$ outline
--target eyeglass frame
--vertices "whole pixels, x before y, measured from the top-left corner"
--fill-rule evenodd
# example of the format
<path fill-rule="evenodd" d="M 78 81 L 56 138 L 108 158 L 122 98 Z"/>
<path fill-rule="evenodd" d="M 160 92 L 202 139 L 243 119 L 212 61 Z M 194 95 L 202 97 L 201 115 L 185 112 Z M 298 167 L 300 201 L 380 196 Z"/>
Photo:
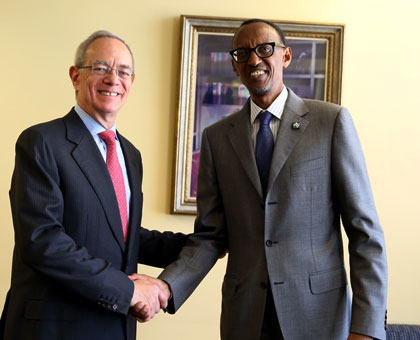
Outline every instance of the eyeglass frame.
<path fill-rule="evenodd" d="M 135 73 L 131 70 L 130 66 L 125 68 L 130 69 L 131 74 L 128 78 L 120 77 L 120 70 L 119 72 L 118 68 L 113 68 L 109 65 L 106 63 L 99 61 L 97 61 L 92 64 L 93 65 L 87 66 L 75 66 L 78 67 L 80 69 L 91 69 L 91 71 L 94 75 L 95 73 L 94 69 L 94 65 L 98 65 L 96 64 L 103 65 L 106 69 L 106 71 L 104 75 L 102 75 L 102 76 L 110 74 L 113 71 L 115 71 L 117 77 L 127 80 L 131 78 L 132 80 L 135 75 Z M 100 74 L 95 74 L 97 75 L 99 75 Z"/>
<path fill-rule="evenodd" d="M 254 48 L 239 48 L 229 51 L 230 54 L 233 60 L 237 63 L 243 63 L 248 61 L 252 52 L 254 52 L 257 56 L 258 57 L 262 59 L 271 57 L 274 54 L 275 46 L 284 48 L 288 47 L 285 44 L 276 42 L 267 42 L 269 43 L 264 43 L 256 45 Z M 273 50 L 271 54 L 267 56 L 261 56 L 257 53 L 257 49 L 264 45 L 271 45 Z M 239 50 L 247 50 L 248 52 L 248 56 L 246 60 L 242 61 L 237 61 L 234 56 L 234 53 Z"/>

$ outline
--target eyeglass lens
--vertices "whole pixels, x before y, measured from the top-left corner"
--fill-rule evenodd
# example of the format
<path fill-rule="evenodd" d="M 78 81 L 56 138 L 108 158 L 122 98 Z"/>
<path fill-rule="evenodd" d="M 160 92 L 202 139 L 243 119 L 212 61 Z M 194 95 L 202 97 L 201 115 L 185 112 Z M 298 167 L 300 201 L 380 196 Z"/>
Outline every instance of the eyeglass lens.
<path fill-rule="evenodd" d="M 103 76 L 112 72 L 112 70 L 115 70 L 117 75 L 118 76 L 123 79 L 127 79 L 131 77 L 132 73 L 130 69 L 125 67 L 118 67 L 117 69 L 113 69 L 108 65 L 107 65 L 100 63 L 94 63 L 92 66 L 92 71 L 94 74 Z"/>
<path fill-rule="evenodd" d="M 259 45 L 254 48 L 245 48 L 237 49 L 234 54 L 234 59 L 235 57 L 236 61 L 241 62 L 248 60 L 248 59 L 250 55 L 251 51 L 255 51 L 258 57 L 262 58 L 266 58 L 271 56 L 273 54 L 274 50 L 273 46 L 270 44 L 262 44 L 260 45 Z"/>

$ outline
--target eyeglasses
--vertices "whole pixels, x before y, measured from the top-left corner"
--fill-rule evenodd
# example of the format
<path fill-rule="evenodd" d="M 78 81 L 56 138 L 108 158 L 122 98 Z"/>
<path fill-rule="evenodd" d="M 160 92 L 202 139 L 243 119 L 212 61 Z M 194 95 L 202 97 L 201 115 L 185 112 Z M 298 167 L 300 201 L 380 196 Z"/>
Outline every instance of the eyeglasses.
<path fill-rule="evenodd" d="M 91 72 L 96 75 L 101 76 L 105 76 L 106 74 L 110 74 L 113 70 L 115 71 L 117 76 L 122 79 L 127 80 L 133 77 L 134 76 L 134 72 L 132 72 L 129 68 L 121 66 L 115 69 L 106 64 L 98 62 L 97 62 L 89 66 L 80 66 L 77 68 L 82 69 L 91 69 Z"/>
<path fill-rule="evenodd" d="M 270 43 L 265 43 L 257 45 L 253 48 L 240 48 L 233 50 L 229 52 L 235 62 L 240 63 L 246 62 L 249 59 L 251 52 L 255 52 L 256 55 L 260 58 L 267 58 L 273 55 L 274 51 L 274 47 L 276 46 L 284 48 L 286 47 L 284 44 L 275 42 L 268 42 Z"/>

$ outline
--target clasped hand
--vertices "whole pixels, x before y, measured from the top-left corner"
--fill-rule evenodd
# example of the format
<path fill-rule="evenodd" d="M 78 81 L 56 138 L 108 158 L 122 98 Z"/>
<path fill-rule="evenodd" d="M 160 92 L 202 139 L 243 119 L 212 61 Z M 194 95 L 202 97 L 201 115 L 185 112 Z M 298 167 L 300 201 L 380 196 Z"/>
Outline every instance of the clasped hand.
<path fill-rule="evenodd" d="M 134 291 L 130 306 L 130 313 L 136 317 L 137 321 L 142 322 L 146 322 L 152 319 L 160 310 L 167 307 L 169 297 L 171 295 L 169 287 L 164 281 L 142 274 L 133 274 L 128 277 L 134 282 Z"/>

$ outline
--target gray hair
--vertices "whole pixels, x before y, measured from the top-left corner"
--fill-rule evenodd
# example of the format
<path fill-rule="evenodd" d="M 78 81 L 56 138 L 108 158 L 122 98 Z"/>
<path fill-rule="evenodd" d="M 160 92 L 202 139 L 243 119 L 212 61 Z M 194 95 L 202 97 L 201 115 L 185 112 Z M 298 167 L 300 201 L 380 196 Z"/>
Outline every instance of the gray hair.
<path fill-rule="evenodd" d="M 133 64 L 132 70 L 134 73 L 135 67 L 135 60 L 134 55 L 131 49 L 124 39 L 108 31 L 104 30 L 100 30 L 93 33 L 85 40 L 80 44 L 76 51 L 74 65 L 79 67 L 84 65 L 86 52 L 91 43 L 93 43 L 96 39 L 103 38 L 111 38 L 116 39 L 123 43 L 127 48 L 131 55 Z"/>

